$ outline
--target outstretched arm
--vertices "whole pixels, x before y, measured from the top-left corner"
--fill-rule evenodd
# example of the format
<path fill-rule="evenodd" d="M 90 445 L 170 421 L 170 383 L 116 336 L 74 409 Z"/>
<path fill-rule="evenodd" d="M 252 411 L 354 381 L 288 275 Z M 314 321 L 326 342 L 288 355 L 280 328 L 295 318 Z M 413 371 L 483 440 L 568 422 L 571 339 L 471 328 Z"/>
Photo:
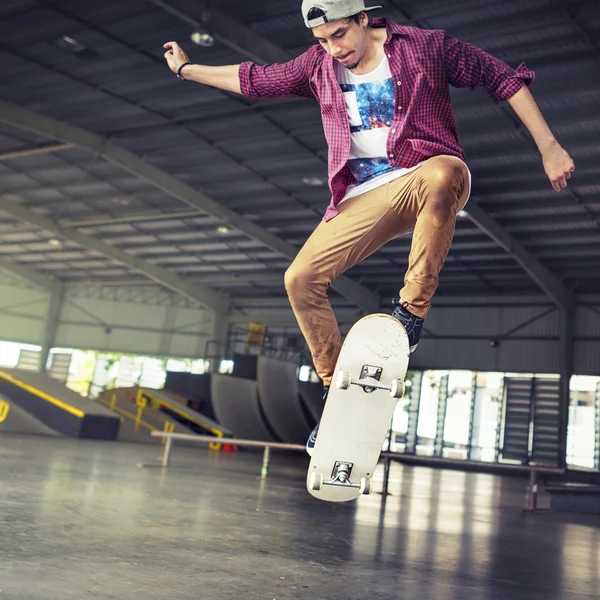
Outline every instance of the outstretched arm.
<path fill-rule="evenodd" d="M 184 79 L 196 82 L 239 94 L 241 94 L 241 90 L 239 76 L 240 65 L 220 66 L 219 67 L 191 64 L 186 66 L 181 70 L 181 75 Z M 176 42 L 170 42 L 163 45 L 167 50 L 165 55 L 169 68 L 176 74 L 181 66 L 190 60 L 187 55 Z"/>
<path fill-rule="evenodd" d="M 575 168 L 574 162 L 568 154 L 558 143 L 551 132 L 528 88 L 536 76 L 522 64 L 515 70 L 505 63 L 479 48 L 445 35 L 443 48 L 446 73 L 450 84 L 456 87 L 467 87 L 473 90 L 482 86 L 496 102 L 508 101 L 533 137 L 540 151 L 545 171 L 555 191 L 559 192 L 567 186 L 567 182 Z"/>
<path fill-rule="evenodd" d="M 258 65 L 248 60 L 240 65 L 220 66 L 187 65 L 181 69 L 180 75 L 186 80 L 190 80 L 239 94 L 249 98 L 289 98 L 314 97 L 308 75 L 309 65 L 314 63 L 315 50 L 321 50 L 316 45 L 313 49 L 285 63 L 277 64 Z M 181 66 L 190 60 L 188 56 L 176 42 L 170 42 L 164 45 L 167 50 L 165 57 L 170 68 L 174 73 L 178 73 Z"/>
<path fill-rule="evenodd" d="M 540 151 L 545 172 L 552 184 L 554 190 L 558 192 L 567 187 L 567 181 L 571 176 L 571 172 L 575 170 L 574 162 L 567 152 L 560 146 L 554 137 L 529 89 L 524 85 L 518 92 L 507 100 L 529 131 Z"/>

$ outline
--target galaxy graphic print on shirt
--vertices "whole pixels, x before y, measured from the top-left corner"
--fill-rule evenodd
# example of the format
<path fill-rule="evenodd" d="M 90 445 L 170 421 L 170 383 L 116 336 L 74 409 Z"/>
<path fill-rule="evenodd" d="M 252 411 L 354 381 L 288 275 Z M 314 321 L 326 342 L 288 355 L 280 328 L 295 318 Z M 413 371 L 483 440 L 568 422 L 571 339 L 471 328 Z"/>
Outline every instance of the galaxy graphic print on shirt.
<path fill-rule="evenodd" d="M 341 88 L 345 96 L 350 118 L 350 131 L 354 138 L 371 137 L 366 132 L 377 133 L 372 130 L 385 129 L 385 137 L 394 120 L 394 112 L 395 90 L 392 78 L 390 78 L 377 81 L 353 84 L 341 84 Z M 349 158 L 349 167 L 356 182 L 362 183 L 371 178 L 391 170 L 384 146 L 382 156 L 376 157 Z"/>

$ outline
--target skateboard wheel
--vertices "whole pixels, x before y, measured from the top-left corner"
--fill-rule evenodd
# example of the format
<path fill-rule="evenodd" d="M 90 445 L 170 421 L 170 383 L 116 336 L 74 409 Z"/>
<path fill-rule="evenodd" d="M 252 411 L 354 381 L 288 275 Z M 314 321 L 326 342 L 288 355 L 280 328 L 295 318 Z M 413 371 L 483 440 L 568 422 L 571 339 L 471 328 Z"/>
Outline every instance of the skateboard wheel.
<path fill-rule="evenodd" d="M 322 489 L 323 483 L 323 475 L 320 473 L 312 472 L 309 477 L 309 488 L 314 491 L 318 491 Z"/>
<path fill-rule="evenodd" d="M 367 477 L 363 477 L 360 481 L 360 487 L 359 489 L 361 496 L 362 494 L 366 495 L 370 494 L 372 486 L 372 482 L 371 478 Z"/>
<path fill-rule="evenodd" d="M 405 385 L 403 380 L 395 379 L 397 380 L 392 380 L 390 390 L 390 395 L 395 398 L 402 398 L 404 394 L 405 390 Z"/>
<path fill-rule="evenodd" d="M 336 387 L 339 389 L 345 390 L 349 388 L 351 384 L 351 376 L 349 372 L 341 371 L 337 375 Z"/>

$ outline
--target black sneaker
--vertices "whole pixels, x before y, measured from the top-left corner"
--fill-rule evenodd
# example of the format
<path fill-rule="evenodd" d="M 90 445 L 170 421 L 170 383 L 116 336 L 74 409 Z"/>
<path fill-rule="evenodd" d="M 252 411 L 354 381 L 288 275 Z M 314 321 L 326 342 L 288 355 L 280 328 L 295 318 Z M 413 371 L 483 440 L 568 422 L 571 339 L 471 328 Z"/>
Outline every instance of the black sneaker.
<path fill-rule="evenodd" d="M 317 424 L 311 433 L 306 444 L 306 451 L 309 456 L 313 454 L 319 427 L 319 422 Z M 326 401 L 329 390 L 329 387 L 323 387 L 323 401 Z"/>
<path fill-rule="evenodd" d="M 424 319 L 410 313 L 407 309 L 408 303 L 405 302 L 401 303 L 393 302 L 397 304 L 392 314 L 392 316 L 399 320 L 404 326 L 407 332 L 410 346 L 410 351 L 411 353 L 415 351 L 419 343 L 424 322 Z"/>

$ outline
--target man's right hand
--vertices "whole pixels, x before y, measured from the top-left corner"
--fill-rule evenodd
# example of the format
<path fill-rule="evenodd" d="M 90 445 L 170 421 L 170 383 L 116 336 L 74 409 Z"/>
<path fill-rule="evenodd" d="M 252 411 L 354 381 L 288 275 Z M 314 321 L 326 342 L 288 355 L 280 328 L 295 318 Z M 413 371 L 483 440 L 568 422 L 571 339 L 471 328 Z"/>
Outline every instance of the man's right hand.
<path fill-rule="evenodd" d="M 182 69 L 180 74 L 183 79 L 214 87 L 241 95 L 241 86 L 239 78 L 239 73 L 240 65 L 214 66 L 210 66 L 195 64 L 190 64 Z M 190 62 L 188 56 L 176 42 L 169 42 L 163 45 L 167 51 L 164 56 L 170 69 L 177 74 L 181 66 L 186 63 Z"/>
<path fill-rule="evenodd" d="M 175 73 L 177 73 L 180 66 L 185 63 L 189 61 L 189 57 L 181 48 L 176 42 L 169 42 L 163 45 L 167 50 L 164 56 L 170 69 Z"/>

